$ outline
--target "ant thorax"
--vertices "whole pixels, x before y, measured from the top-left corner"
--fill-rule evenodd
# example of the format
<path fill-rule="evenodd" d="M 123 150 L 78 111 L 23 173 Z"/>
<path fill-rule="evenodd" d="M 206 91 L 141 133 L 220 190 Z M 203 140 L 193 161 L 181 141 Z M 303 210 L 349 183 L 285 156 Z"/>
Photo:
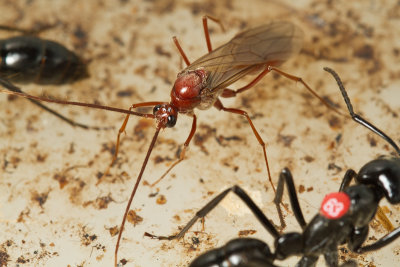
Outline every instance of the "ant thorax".
<path fill-rule="evenodd" d="M 346 193 L 342 192 L 336 192 L 326 195 L 321 205 L 320 210 L 321 215 L 329 219 L 339 219 L 346 214 L 349 209 L 350 205 L 350 199 L 348 195 Z"/>
<path fill-rule="evenodd" d="M 198 69 L 196 70 L 182 71 L 178 75 L 173 88 L 171 92 L 171 105 L 175 107 L 181 113 L 186 113 L 201 105 L 202 99 L 202 90 L 206 87 L 207 73 L 202 69 Z"/>

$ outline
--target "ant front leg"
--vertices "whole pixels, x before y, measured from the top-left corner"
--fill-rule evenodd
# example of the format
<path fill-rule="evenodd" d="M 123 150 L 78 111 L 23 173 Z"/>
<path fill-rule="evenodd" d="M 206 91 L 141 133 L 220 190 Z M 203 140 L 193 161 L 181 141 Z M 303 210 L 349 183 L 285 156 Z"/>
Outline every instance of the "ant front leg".
<path fill-rule="evenodd" d="M 210 16 L 206 15 L 202 17 L 204 32 L 206 40 L 208 51 L 209 52 L 213 51 L 212 50 L 212 44 L 211 46 L 210 36 L 208 28 L 208 24 L 207 20 L 209 19 L 215 22 L 221 26 L 222 31 L 225 31 L 223 25 L 220 20 Z M 187 57 L 180 44 L 176 37 L 174 35 L 173 40 L 173 41 L 179 52 L 186 65 L 189 66 L 190 64 L 190 62 Z"/>
<path fill-rule="evenodd" d="M 155 186 L 155 185 L 163 179 L 174 167 L 182 161 L 183 161 L 185 157 L 185 153 L 196 131 L 197 119 L 196 115 L 193 114 L 192 117 L 193 117 L 192 126 L 190 133 L 188 137 L 183 146 L 183 148 L 180 154 L 180 155 L 179 159 L 174 162 L 168 169 L 158 180 L 151 184 L 151 187 Z"/>
<path fill-rule="evenodd" d="M 177 36 L 173 36 L 173 41 L 179 52 L 186 65 L 188 66 L 190 65 L 190 61 L 188 59 L 179 42 L 176 37 Z"/>
<path fill-rule="evenodd" d="M 115 151 L 111 162 L 106 170 L 98 180 L 96 184 L 96 186 L 100 184 L 104 177 L 108 175 L 112 166 L 113 166 L 117 159 L 119 150 L 120 142 L 120 138 L 121 134 L 125 132 L 125 129 L 129 119 L 130 115 L 129 113 L 128 113 L 125 118 L 123 123 L 119 130 L 117 137 Z M 146 102 L 142 103 L 134 104 L 129 108 L 129 112 L 136 108 L 141 107 L 145 107 L 158 105 L 165 104 L 165 102 Z M 150 114 L 146 114 L 148 118 L 154 118 L 154 115 Z"/>
<path fill-rule="evenodd" d="M 288 168 L 284 168 L 281 172 L 279 178 L 276 194 L 274 200 L 274 202 L 278 211 L 279 217 L 281 221 L 281 226 L 285 228 L 285 223 L 283 217 L 282 212 L 280 208 L 280 204 L 282 201 L 283 192 L 284 188 L 284 183 L 286 183 L 291 206 L 297 221 L 303 230 L 306 227 L 307 223 L 306 223 L 299 203 L 296 191 L 292 174 Z"/>
<path fill-rule="evenodd" d="M 264 155 L 267 170 L 268 174 L 269 181 L 271 185 L 274 192 L 276 194 L 276 190 L 274 184 L 273 184 L 269 166 L 267 156 L 266 149 L 266 145 L 253 124 L 252 121 L 246 112 L 242 110 L 233 108 L 225 108 L 222 103 L 218 98 L 217 100 L 214 104 L 214 108 L 215 107 L 219 110 L 232 113 L 237 114 L 244 116 L 247 120 L 252 129 L 253 132 L 259 143 L 262 147 Z"/>
<path fill-rule="evenodd" d="M 224 27 L 222 23 L 219 19 L 206 15 L 202 17 L 204 32 L 206 40 L 208 51 L 209 52 L 213 51 L 210 39 L 210 36 L 208 27 L 208 23 L 207 21 L 208 19 L 213 21 L 217 23 L 221 28 L 223 32 L 225 31 Z"/>
<path fill-rule="evenodd" d="M 207 204 L 200 210 L 196 214 L 182 230 L 178 234 L 170 236 L 158 236 L 147 233 L 144 234 L 149 237 L 154 238 L 161 240 L 168 240 L 179 239 L 183 237 L 185 233 L 189 230 L 198 219 L 202 219 L 222 201 L 226 196 L 231 191 L 237 195 L 248 207 L 256 217 L 263 226 L 275 239 L 279 237 L 279 233 L 274 226 L 257 205 L 248 195 L 241 187 L 236 185 L 232 187 L 225 190 L 218 195 Z"/>

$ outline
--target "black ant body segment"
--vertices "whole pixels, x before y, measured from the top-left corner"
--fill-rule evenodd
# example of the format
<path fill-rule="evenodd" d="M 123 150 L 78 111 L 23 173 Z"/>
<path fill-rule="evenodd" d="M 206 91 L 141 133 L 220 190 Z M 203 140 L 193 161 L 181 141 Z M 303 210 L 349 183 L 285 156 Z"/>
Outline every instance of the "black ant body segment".
<path fill-rule="evenodd" d="M 0 30 L 15 31 L 24 34 L 22 35 L 0 40 L 0 77 L 5 78 L 12 82 L 23 83 L 31 83 L 47 85 L 64 84 L 71 83 L 89 77 L 87 66 L 82 59 L 69 49 L 57 42 L 40 38 L 33 35 L 40 32 L 55 26 L 56 25 L 44 25 L 35 30 L 29 30 L 4 26 L 0 25 Z"/>
<path fill-rule="evenodd" d="M 369 245 L 363 245 L 367 238 L 369 230 L 369 224 L 374 217 L 378 210 L 380 201 L 385 198 L 392 204 L 400 204 L 400 157 L 381 157 L 365 164 L 358 173 L 351 169 L 346 171 L 338 192 L 327 194 L 322 202 L 319 213 L 312 218 L 310 222 L 305 221 L 298 199 L 291 171 L 287 167 L 281 171 L 274 201 L 281 219 L 282 217 L 280 206 L 285 184 L 287 188 L 291 206 L 297 221 L 302 228 L 302 232 L 292 232 L 280 234 L 277 229 L 243 189 L 236 185 L 227 189 L 218 195 L 199 211 L 192 219 L 177 235 L 169 236 L 157 236 L 145 233 L 146 236 L 163 240 L 180 239 L 198 219 L 203 218 L 231 191 L 235 193 L 249 208 L 263 226 L 274 238 L 274 252 L 271 252 L 267 244 L 260 240 L 252 238 L 237 238 L 230 241 L 222 247 L 208 251 L 194 260 L 189 267 L 234 266 L 261 266 L 265 267 L 274 266 L 275 260 L 282 260 L 295 255 L 302 257 L 295 267 L 311 267 L 315 265 L 320 255 L 324 256 L 327 267 L 344 267 L 357 266 L 356 262 L 349 261 L 339 265 L 338 258 L 338 246 L 345 244 L 352 251 L 359 254 L 379 249 L 389 244 L 400 236 L 400 226 Z M 359 115 L 354 113 L 349 99 L 341 81 L 336 72 L 328 68 L 323 69 L 333 75 L 339 86 L 351 116 L 356 121 L 380 136 L 390 144 L 400 156 L 398 147 L 391 138 Z M 349 185 L 354 178 L 355 184 Z"/>
<path fill-rule="evenodd" d="M 43 85 L 58 85 L 71 83 L 89 77 L 87 66 L 76 54 L 59 43 L 34 36 L 32 36 L 55 25 L 43 25 L 40 29 L 34 30 L 28 30 L 0 25 L 0 30 L 15 31 L 22 33 L 23 35 L 0 40 L 0 83 L 9 90 L 20 93 L 23 93 L 20 88 L 15 86 L 10 82 L 21 83 L 33 83 Z M 54 115 L 71 125 L 86 129 L 100 129 L 97 127 L 92 127 L 79 123 L 75 122 L 43 104 L 33 99 L 29 99 L 31 102 Z"/>
<path fill-rule="evenodd" d="M 34 36 L 23 35 L 0 40 L 0 52 L 1 56 L 0 73 L 1 77 L 6 78 L 13 82 L 24 83 L 49 84 L 64 84 L 73 82 L 84 78 L 89 77 L 86 66 L 83 62 L 77 55 L 60 44 L 56 42 L 39 38 Z"/>

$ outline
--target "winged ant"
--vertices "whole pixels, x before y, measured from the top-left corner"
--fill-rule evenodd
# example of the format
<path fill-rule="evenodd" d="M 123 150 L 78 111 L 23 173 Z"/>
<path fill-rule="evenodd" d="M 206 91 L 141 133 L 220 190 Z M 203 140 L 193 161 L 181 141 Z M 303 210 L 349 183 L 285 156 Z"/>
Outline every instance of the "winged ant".
<path fill-rule="evenodd" d="M 156 128 L 126 207 L 118 235 L 115 251 L 115 265 L 117 265 L 118 251 L 122 234 L 130 207 L 161 129 L 174 127 L 179 113 L 185 114 L 192 117 L 192 127 L 177 161 L 173 163 L 161 178 L 165 176 L 170 170 L 185 158 L 185 153 L 196 131 L 197 116 L 193 113 L 195 108 L 202 110 L 213 106 L 219 110 L 240 115 L 245 117 L 262 149 L 270 184 L 275 192 L 269 168 L 266 150 L 266 145 L 256 129 L 249 115 L 244 110 L 233 108 L 226 108 L 218 97 L 226 98 L 232 97 L 250 89 L 267 74 L 272 71 L 294 81 L 299 82 L 313 95 L 319 99 L 322 103 L 339 114 L 342 114 L 329 104 L 312 90 L 301 78 L 291 75 L 276 68 L 290 57 L 301 50 L 303 32 L 291 22 L 275 22 L 259 26 L 239 33 L 227 43 L 213 50 L 211 45 L 207 22 L 208 18 L 222 25 L 219 20 L 208 16 L 203 16 L 203 26 L 207 43 L 208 53 L 191 64 L 176 38 L 172 38 L 183 59 L 188 66 L 178 74 L 174 85 L 171 91 L 171 98 L 170 102 L 153 101 L 134 104 L 127 110 L 94 104 L 48 99 L 0 89 L 1 92 L 40 101 L 101 109 L 119 112 L 127 114 L 117 136 L 115 152 L 111 163 L 98 181 L 99 184 L 108 173 L 117 159 L 120 143 L 120 136 L 125 130 L 130 115 L 134 115 L 154 119 L 156 123 Z M 238 89 L 234 90 L 226 88 L 247 74 L 258 74 L 251 82 Z M 153 113 L 148 114 L 133 111 L 134 108 L 153 106 Z"/>

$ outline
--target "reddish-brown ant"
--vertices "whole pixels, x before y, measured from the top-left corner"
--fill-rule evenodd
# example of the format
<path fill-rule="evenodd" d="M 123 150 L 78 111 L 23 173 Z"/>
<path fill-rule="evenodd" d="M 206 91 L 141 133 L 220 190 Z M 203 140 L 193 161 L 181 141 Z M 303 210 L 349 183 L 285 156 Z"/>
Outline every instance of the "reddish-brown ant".
<path fill-rule="evenodd" d="M 179 73 L 172 89 L 170 102 L 145 102 L 132 105 L 129 110 L 125 110 L 93 104 L 47 99 L 4 90 L 0 90 L 2 92 L 37 100 L 63 104 L 69 104 L 109 110 L 128 114 L 125 119 L 118 133 L 115 152 L 111 163 L 99 181 L 107 174 L 117 158 L 120 142 L 120 136 L 125 130 L 130 114 L 155 119 L 157 123 L 156 130 L 148 149 L 139 174 L 126 207 L 120 228 L 115 250 L 115 266 L 117 266 L 117 257 L 119 246 L 127 215 L 159 133 L 161 129 L 173 127 L 177 120 L 178 113 L 186 114 L 193 119 L 190 133 L 185 142 L 179 158 L 167 171 L 162 177 L 184 159 L 186 149 L 195 133 L 197 117 L 194 113 L 194 109 L 207 109 L 213 106 L 220 110 L 244 116 L 250 125 L 255 136 L 262 147 L 270 184 L 275 192 L 272 181 L 268 163 L 265 143 L 254 126 L 247 112 L 234 108 L 225 108 L 219 98 L 220 96 L 225 98 L 232 97 L 251 88 L 263 77 L 268 73 L 273 71 L 291 80 L 302 83 L 309 91 L 328 107 L 339 113 L 319 96 L 300 78 L 284 72 L 276 68 L 276 67 L 301 50 L 303 32 L 290 22 L 276 22 L 259 26 L 237 34 L 232 40 L 212 51 L 207 22 L 208 18 L 222 25 L 219 20 L 208 16 L 203 16 L 203 26 L 209 53 L 192 63 L 188 59 L 176 38 L 172 38 L 187 66 L 184 70 Z M 228 89 L 229 86 L 244 76 L 255 73 L 259 73 L 249 84 L 236 90 Z M 131 110 L 141 107 L 147 107 L 153 106 L 153 114 L 147 114 L 135 112 Z"/>

